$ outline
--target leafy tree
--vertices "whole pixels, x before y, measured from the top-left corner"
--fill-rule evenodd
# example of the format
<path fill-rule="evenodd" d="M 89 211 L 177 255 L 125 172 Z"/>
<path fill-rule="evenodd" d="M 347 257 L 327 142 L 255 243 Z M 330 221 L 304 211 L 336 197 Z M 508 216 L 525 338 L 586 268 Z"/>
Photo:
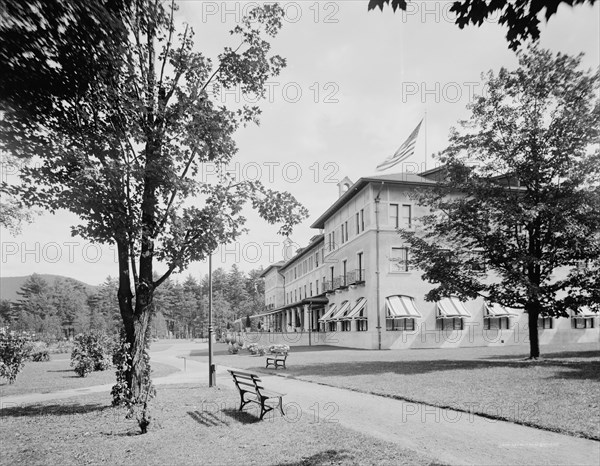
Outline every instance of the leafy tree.
<path fill-rule="evenodd" d="M 59 335 L 61 331 L 60 324 L 60 317 L 53 301 L 52 288 L 46 280 L 41 276 L 37 274 L 32 274 L 24 283 L 17 293 L 20 297 L 14 305 L 16 311 L 17 317 L 14 321 L 13 327 L 17 330 L 22 331 Z"/>
<path fill-rule="evenodd" d="M 498 23 L 508 28 L 506 38 L 511 49 L 517 50 L 523 41 L 530 39 L 537 41 L 540 35 L 539 25 L 540 21 L 538 18 L 542 13 L 547 21 L 555 14 L 561 4 L 572 6 L 588 3 L 592 6 L 597 0 L 462 0 L 454 1 L 449 11 L 456 14 L 455 23 L 462 29 L 469 24 L 481 26 L 485 20 L 499 13 Z M 369 0 L 368 9 L 372 10 L 378 7 L 383 10 L 384 5 L 391 5 L 394 12 L 399 9 L 406 10 L 410 0 Z"/>
<path fill-rule="evenodd" d="M 118 284 L 117 280 L 109 276 L 97 289 L 94 295 L 88 297 L 88 305 L 90 309 L 90 325 L 92 329 L 100 330 L 104 327 L 109 334 L 118 334 L 122 325 L 122 321 L 119 312 L 119 305 L 117 297 Z"/>
<path fill-rule="evenodd" d="M 502 69 L 496 74 L 490 71 L 487 76 L 488 95 L 476 98 L 471 107 L 471 119 L 461 122 L 462 130 L 452 129 L 450 144 L 440 158 L 446 167 L 446 179 L 434 190 L 417 193 L 419 203 L 432 209 L 432 213 L 423 217 L 421 230 L 400 233 L 411 246 L 413 264 L 424 271 L 424 278 L 438 285 L 425 296 L 429 300 L 437 300 L 444 296 L 455 295 L 467 299 L 482 296 L 493 302 L 528 312 L 530 356 L 536 359 L 539 355 L 537 316 L 565 316 L 587 306 L 596 311 L 600 310 L 600 154 L 598 147 L 600 129 L 599 74 L 579 69 L 581 56 L 573 57 L 532 47 L 525 53 L 519 53 L 519 67 L 513 71 Z"/>
<path fill-rule="evenodd" d="M 244 231 L 242 209 L 248 201 L 268 223 L 282 223 L 279 233 L 286 235 L 307 213 L 289 193 L 276 193 L 257 182 L 236 182 L 222 170 L 214 183 L 199 178 L 202 164 L 212 162 L 225 167 L 237 151 L 233 136 L 240 125 L 258 121 L 259 107 L 227 108 L 214 102 L 208 88 L 216 85 L 228 90 L 238 86 L 243 93 L 264 97 L 266 81 L 286 65 L 281 57 L 271 54 L 267 38 L 276 36 L 282 24 L 283 9 L 276 5 L 257 6 L 231 32 L 237 43 L 226 48 L 214 61 L 193 49 L 193 31 L 187 26 L 178 30 L 173 20 L 175 7 L 156 0 L 87 3 L 80 0 L 69 6 L 56 1 L 48 14 L 37 1 L 10 1 L 0 33 L 3 103 L 7 110 L 0 124 L 3 148 L 19 158 L 39 157 L 40 164 L 22 169 L 21 184 L 13 190 L 29 205 L 39 205 L 51 211 L 64 208 L 79 215 L 82 223 L 73 227 L 71 232 L 96 243 L 115 243 L 118 257 L 119 305 L 132 362 L 126 377 L 134 400 L 146 392 L 142 386 L 147 367 L 145 352 L 155 290 L 175 271 L 183 271 L 190 262 L 202 260 L 220 244 L 233 241 Z M 157 261 L 166 268 L 159 278 L 154 277 Z M 42 82 L 47 79 L 56 89 Z"/>

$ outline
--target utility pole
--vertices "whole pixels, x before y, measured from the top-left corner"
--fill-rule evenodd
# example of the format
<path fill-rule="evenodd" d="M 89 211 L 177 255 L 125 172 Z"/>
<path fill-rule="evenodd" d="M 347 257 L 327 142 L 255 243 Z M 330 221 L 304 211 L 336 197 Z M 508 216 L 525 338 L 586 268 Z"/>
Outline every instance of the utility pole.
<path fill-rule="evenodd" d="M 215 366 L 213 363 L 213 336 L 212 313 L 212 252 L 208 259 L 209 270 L 208 283 L 208 340 L 209 362 L 209 387 L 212 387 L 216 385 L 216 373 Z"/>

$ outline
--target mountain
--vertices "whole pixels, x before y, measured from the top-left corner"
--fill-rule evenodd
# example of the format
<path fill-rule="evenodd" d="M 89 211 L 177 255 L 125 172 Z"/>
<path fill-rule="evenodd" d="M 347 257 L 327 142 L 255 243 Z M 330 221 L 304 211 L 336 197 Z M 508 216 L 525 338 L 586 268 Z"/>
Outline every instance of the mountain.
<path fill-rule="evenodd" d="M 17 277 L 0 277 L 0 298 L 4 300 L 15 301 L 19 300 L 19 295 L 17 293 L 25 282 L 30 276 L 21 276 Z M 47 274 L 38 274 L 51 285 L 53 285 L 57 279 L 61 279 L 82 284 L 88 294 L 93 294 L 97 290 L 98 286 L 91 285 L 69 277 L 59 275 Z"/>

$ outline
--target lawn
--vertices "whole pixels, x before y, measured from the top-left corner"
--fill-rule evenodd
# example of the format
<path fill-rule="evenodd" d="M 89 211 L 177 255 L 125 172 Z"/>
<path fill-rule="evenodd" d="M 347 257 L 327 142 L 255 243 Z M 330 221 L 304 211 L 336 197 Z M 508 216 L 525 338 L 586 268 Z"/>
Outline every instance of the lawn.
<path fill-rule="evenodd" d="M 597 344 L 542 347 L 543 359 L 534 362 L 526 361 L 527 348 L 515 347 L 374 351 L 315 347 L 292 348 L 287 370 L 279 370 L 278 374 L 353 390 L 471 412 L 564 433 L 600 440 L 600 352 Z M 273 369 L 264 369 L 264 357 L 249 356 L 245 351 L 238 355 L 229 355 L 224 346 L 218 345 L 215 352 L 215 363 L 265 373 L 276 373 Z M 193 357 L 204 359 L 206 353 L 196 352 Z"/>
<path fill-rule="evenodd" d="M 110 407 L 109 394 L 96 394 L 36 405 L 1 409 L 0 438 L 4 439 L 0 464 L 58 464 L 65 465 L 98 464 L 240 465 L 240 464 L 305 466 L 314 465 L 422 465 L 433 464 L 428 458 L 390 443 L 379 441 L 334 423 L 321 422 L 311 423 L 311 416 L 303 416 L 291 423 L 277 413 L 261 421 L 251 413 L 239 413 L 237 409 L 238 393 L 229 387 L 211 388 L 205 386 L 174 385 L 158 387 L 157 397 L 152 403 L 154 423 L 149 434 L 139 435 L 136 421 L 124 420 L 124 410 Z"/>
<path fill-rule="evenodd" d="M 50 362 L 26 362 L 22 370 L 18 375 L 14 384 L 8 384 L 6 379 L 0 379 L 0 397 L 28 393 L 43 393 L 115 383 L 115 370 L 111 368 L 105 371 L 96 371 L 82 378 L 75 373 L 70 365 L 70 359 L 69 354 L 52 354 Z M 151 363 L 154 377 L 161 377 L 178 371 L 175 367 L 157 363 Z"/>

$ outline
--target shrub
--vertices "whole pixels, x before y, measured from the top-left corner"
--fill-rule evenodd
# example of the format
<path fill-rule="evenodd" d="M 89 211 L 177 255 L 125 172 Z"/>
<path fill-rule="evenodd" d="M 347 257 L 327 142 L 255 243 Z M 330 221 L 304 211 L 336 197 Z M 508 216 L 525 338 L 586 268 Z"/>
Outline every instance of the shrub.
<path fill-rule="evenodd" d="M 269 346 L 269 352 L 272 353 L 287 353 L 290 351 L 290 347 L 288 345 L 282 344 L 274 344 Z"/>
<path fill-rule="evenodd" d="M 18 374 L 23 367 L 29 353 L 30 348 L 28 344 L 30 338 L 26 335 L 20 334 L 14 332 L 10 332 L 3 327 L 0 331 L 0 377 L 7 378 L 9 384 L 14 383 Z"/>
<path fill-rule="evenodd" d="M 76 373 L 82 377 L 93 371 L 100 371 L 108 369 L 111 365 L 112 356 L 112 352 L 114 344 L 111 338 L 104 333 L 90 332 L 89 333 L 79 334 L 74 340 L 74 346 L 71 355 L 71 366 L 73 366 Z"/>
<path fill-rule="evenodd" d="M 29 342 L 29 353 L 28 360 L 35 362 L 46 362 L 50 360 L 48 347 L 46 343 L 42 341 L 38 341 L 34 342 Z"/>

